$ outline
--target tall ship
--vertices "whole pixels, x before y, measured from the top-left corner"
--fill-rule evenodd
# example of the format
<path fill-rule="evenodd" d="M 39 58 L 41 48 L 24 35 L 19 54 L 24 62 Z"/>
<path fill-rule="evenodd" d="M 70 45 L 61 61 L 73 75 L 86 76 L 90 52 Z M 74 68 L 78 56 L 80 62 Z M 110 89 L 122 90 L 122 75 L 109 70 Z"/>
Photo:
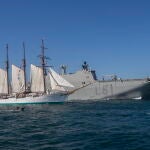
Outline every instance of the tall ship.
<path fill-rule="evenodd" d="M 10 83 L 9 73 L 9 69 L 8 48 L 8 44 L 6 47 L 7 56 L 6 59 L 6 65 L 5 69 L 0 69 L 0 104 L 34 104 L 43 103 L 60 102 L 64 102 L 66 99 L 68 93 L 67 88 L 74 88 L 74 86 L 57 73 L 49 66 L 46 65 L 46 61 L 47 57 L 45 55 L 45 51 L 44 42 L 42 39 L 41 54 L 40 56 L 41 64 L 40 66 L 36 66 L 32 64 L 31 63 L 30 70 L 30 79 L 29 83 L 27 82 L 26 73 L 26 63 L 25 50 L 25 46 L 23 43 L 23 51 L 24 53 L 22 61 L 22 67 L 17 67 L 16 65 L 12 64 L 12 72 L 11 77 L 12 79 Z"/>
<path fill-rule="evenodd" d="M 96 72 L 93 70 L 89 69 L 89 66 L 86 61 L 82 64 L 82 69 L 74 73 L 67 73 L 65 64 L 61 66 L 62 72 L 62 77 L 66 79 L 68 81 L 75 86 L 75 90 L 71 92 L 68 96 L 68 101 L 73 100 L 102 100 L 121 99 L 146 99 L 150 98 L 150 80 L 149 78 L 137 79 L 123 79 L 119 78 L 115 75 L 105 76 L 100 80 L 97 79 Z"/>

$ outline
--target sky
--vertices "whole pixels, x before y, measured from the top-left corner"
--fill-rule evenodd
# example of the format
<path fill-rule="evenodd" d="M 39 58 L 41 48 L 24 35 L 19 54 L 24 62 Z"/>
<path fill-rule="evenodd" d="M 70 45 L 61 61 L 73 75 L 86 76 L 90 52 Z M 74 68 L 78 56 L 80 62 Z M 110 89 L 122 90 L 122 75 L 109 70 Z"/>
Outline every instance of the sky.
<path fill-rule="evenodd" d="M 0 0 L 0 67 L 3 68 L 6 56 L 6 44 L 9 43 L 9 55 L 10 65 L 13 64 L 20 66 L 23 53 L 22 42 L 25 42 L 26 48 L 27 65 L 28 75 L 29 73 L 29 68 L 31 63 L 39 66 L 39 58 L 37 57 L 41 51 L 41 41 L 43 38 L 46 49 L 46 56 L 50 58 L 48 64 L 54 66 L 55 70 L 59 72 L 59 66 L 63 64 L 67 65 L 68 72 L 74 72 L 80 69 L 83 62 L 87 61 L 91 68 L 91 69 L 96 70 L 98 78 L 101 78 L 102 75 L 117 74 L 120 78 L 142 78 L 150 76 L 150 8 L 150 1 L 146 0 Z"/>

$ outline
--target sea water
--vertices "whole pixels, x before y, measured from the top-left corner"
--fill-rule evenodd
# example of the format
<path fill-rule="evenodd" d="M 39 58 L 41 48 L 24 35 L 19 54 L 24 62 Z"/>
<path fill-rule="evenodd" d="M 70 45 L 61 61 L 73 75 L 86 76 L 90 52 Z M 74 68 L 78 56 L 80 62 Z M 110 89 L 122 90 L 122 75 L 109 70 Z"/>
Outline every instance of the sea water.
<path fill-rule="evenodd" d="M 144 150 L 150 150 L 150 101 L 134 100 L 111 100 L 113 101 L 107 100 L 109 101 L 91 101 L 81 102 L 83 101 L 64 103 L 59 104 L 27 105 L 19 105 L 19 107 L 24 107 L 24 110 L 18 109 L 18 106 L 0 106 L 0 149 L 9 150 L 76 150 Z"/>

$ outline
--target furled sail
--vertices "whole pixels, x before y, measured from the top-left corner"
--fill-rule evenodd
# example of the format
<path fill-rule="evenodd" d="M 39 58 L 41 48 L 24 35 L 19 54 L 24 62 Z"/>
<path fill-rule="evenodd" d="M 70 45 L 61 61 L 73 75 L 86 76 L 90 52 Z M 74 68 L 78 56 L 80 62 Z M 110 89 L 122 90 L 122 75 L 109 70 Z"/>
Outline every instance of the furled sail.
<path fill-rule="evenodd" d="M 25 90 L 25 82 L 24 71 L 18 67 L 14 65 L 12 65 L 12 92 L 17 93 L 26 91 Z"/>
<path fill-rule="evenodd" d="M 7 77 L 7 71 L 6 71 L 2 69 L 0 69 L 0 94 L 8 94 L 8 90 Z"/>
<path fill-rule="evenodd" d="M 72 87 L 73 89 L 74 86 L 63 78 L 58 74 L 51 68 L 49 69 L 49 73 L 51 85 L 52 90 L 62 91 L 66 91 L 65 88 L 66 87 Z"/>
<path fill-rule="evenodd" d="M 44 80 L 43 76 L 43 72 L 42 68 L 36 66 L 31 64 L 31 92 L 44 92 L 44 81 L 43 78 Z"/>

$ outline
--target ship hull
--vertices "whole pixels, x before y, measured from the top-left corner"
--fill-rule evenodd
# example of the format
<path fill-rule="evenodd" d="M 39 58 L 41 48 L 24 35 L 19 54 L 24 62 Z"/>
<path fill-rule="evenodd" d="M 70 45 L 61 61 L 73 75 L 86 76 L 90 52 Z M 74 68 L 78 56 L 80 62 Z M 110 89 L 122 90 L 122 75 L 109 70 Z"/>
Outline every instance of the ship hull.
<path fill-rule="evenodd" d="M 0 104 L 37 104 L 52 103 L 57 103 L 64 102 L 66 99 L 66 95 L 60 94 L 51 94 L 47 95 L 43 95 L 34 97 L 36 96 L 30 96 L 19 98 L 15 98 L 15 97 L 4 99 L 0 99 Z"/>
<path fill-rule="evenodd" d="M 77 100 L 101 100 L 120 99 L 146 99 L 150 98 L 150 82 L 146 81 L 148 80 L 142 79 L 144 80 L 128 80 L 120 81 L 122 80 L 112 81 L 95 81 L 86 86 L 85 86 L 82 88 L 80 88 L 68 96 L 68 101 Z"/>

